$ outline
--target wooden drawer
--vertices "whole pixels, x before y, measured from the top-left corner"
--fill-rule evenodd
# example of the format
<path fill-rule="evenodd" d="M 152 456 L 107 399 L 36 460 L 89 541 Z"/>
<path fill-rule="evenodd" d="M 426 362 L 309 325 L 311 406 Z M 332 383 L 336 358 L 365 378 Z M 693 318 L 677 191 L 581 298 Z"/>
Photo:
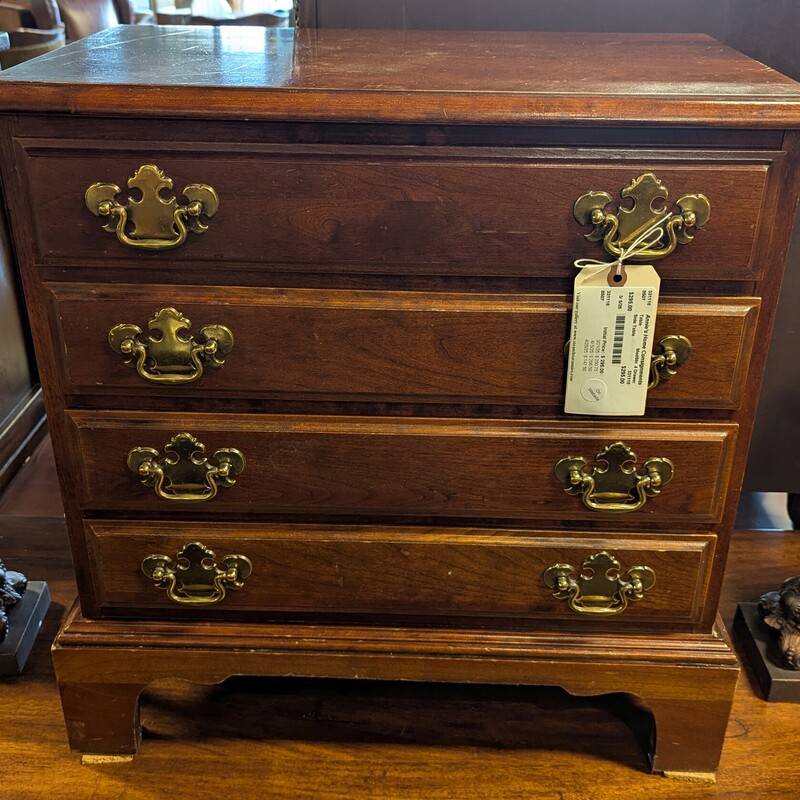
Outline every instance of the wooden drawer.
<path fill-rule="evenodd" d="M 674 200 L 686 194 L 703 193 L 712 201 L 712 219 L 679 256 L 658 263 L 664 278 L 743 281 L 761 275 L 760 243 L 763 219 L 769 220 L 774 202 L 771 189 L 780 174 L 781 152 L 606 148 L 454 148 L 327 145 L 321 146 L 193 143 L 190 153 L 182 142 L 154 142 L 145 150 L 122 129 L 117 141 L 112 135 L 103 143 L 45 139 L 20 139 L 19 158 L 29 186 L 37 262 L 108 267 L 116 260 L 136 260 L 138 267 L 155 262 L 172 271 L 175 280 L 194 282 L 197 268 L 254 269 L 309 270 L 313 272 L 533 276 L 571 276 L 576 257 L 602 257 L 603 248 L 583 240 L 584 231 L 573 218 L 573 204 L 585 192 L 603 190 L 618 200 L 620 191 L 639 175 L 655 170 Z M 124 186 L 140 165 L 154 163 L 174 182 L 174 192 L 196 182 L 213 186 L 219 197 L 219 209 L 204 235 L 191 234 L 179 248 L 160 252 L 133 249 L 120 243 L 85 206 L 83 193 L 96 181 Z"/>
<path fill-rule="evenodd" d="M 531 519 L 587 519 L 608 526 L 610 519 L 645 517 L 653 524 L 713 522 L 721 518 L 738 426 L 734 424 L 673 423 L 612 423 L 406 418 L 67 411 L 74 442 L 74 473 L 82 475 L 81 501 L 85 508 L 137 512 L 225 514 L 236 513 L 370 514 L 406 516 Z M 674 479 L 638 511 L 626 514 L 592 511 L 577 497 L 567 495 L 552 471 L 557 461 L 568 456 L 584 456 L 591 464 L 599 451 L 621 439 L 638 454 L 639 467 L 648 458 L 668 458 L 674 464 Z M 125 464 L 130 449 L 141 447 L 156 449 L 162 462 L 168 442 L 181 431 L 189 433 L 205 445 L 207 457 L 222 448 L 235 448 L 244 454 L 247 464 L 233 486 L 220 488 L 216 496 L 206 502 L 183 502 L 161 498 Z"/>
<path fill-rule="evenodd" d="M 64 389 L 67 394 L 111 393 L 120 396 L 241 397 L 270 399 L 531 404 L 563 404 L 564 356 L 570 310 L 570 299 L 563 296 L 255 289 L 115 285 L 94 287 L 78 284 L 48 284 L 55 329 L 60 331 Z M 649 403 L 653 407 L 736 408 L 741 388 L 745 385 L 759 303 L 758 298 L 689 299 L 665 298 L 659 306 L 655 341 L 668 334 L 682 334 L 693 343 L 692 356 L 676 377 L 652 390 Z M 202 377 L 190 383 L 163 385 L 144 378 L 108 345 L 108 332 L 119 323 L 133 323 L 146 332 L 138 338 L 145 342 L 148 322 L 164 306 L 173 306 L 193 323 L 189 333 L 202 343 L 201 328 L 208 324 L 223 324 L 233 333 L 234 345 L 222 368 L 204 368 Z"/>
<path fill-rule="evenodd" d="M 566 537 L 563 532 L 411 527 L 205 524 L 93 521 L 83 523 L 96 582 L 97 602 L 107 614 L 133 612 L 157 616 L 259 615 L 259 619 L 288 615 L 318 619 L 336 614 L 370 616 L 460 617 L 489 616 L 519 624 L 526 620 L 579 621 L 590 615 L 571 609 L 566 599 L 557 599 L 542 577 L 552 564 L 572 564 L 576 581 L 583 561 L 604 550 L 618 560 L 623 578 L 632 566 L 648 566 L 655 575 L 655 581 L 642 598 L 615 614 L 591 615 L 592 627 L 636 625 L 698 621 L 716 543 L 715 535 L 582 534 Z M 142 559 L 151 554 L 167 555 L 175 566 L 178 550 L 195 540 L 214 551 L 218 565 L 226 555 L 245 555 L 253 566 L 241 589 L 226 591 L 226 597 L 211 605 L 189 606 L 173 601 L 142 572 Z"/>

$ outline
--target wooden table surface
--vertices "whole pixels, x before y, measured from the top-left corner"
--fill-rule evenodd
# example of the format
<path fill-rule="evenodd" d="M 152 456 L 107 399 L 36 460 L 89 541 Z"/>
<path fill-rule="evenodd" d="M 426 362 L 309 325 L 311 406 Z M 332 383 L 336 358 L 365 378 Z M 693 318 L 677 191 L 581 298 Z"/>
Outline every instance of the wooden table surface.
<path fill-rule="evenodd" d="M 462 124 L 623 125 L 735 128 L 796 128 L 800 126 L 800 89 L 795 82 L 701 34 L 616 34 L 473 31 L 421 31 L 307 30 L 287 28 L 242 28 L 232 33 L 223 27 L 122 25 L 110 28 L 0 76 L 0 108 L 6 111 L 45 112 L 203 119 L 238 118 L 292 121 Z M 596 63 L 613 66 L 614 81 L 607 70 L 593 68 Z"/>
<path fill-rule="evenodd" d="M 642 741 L 648 727 L 647 713 L 626 697 L 573 698 L 556 688 L 410 684 L 356 681 L 236 679 L 214 688 L 167 683 L 149 688 L 141 703 L 145 737 L 138 758 L 127 764 L 82 766 L 68 750 L 48 651 L 61 615 L 76 592 L 61 518 L 6 516 L 0 518 L 0 553 L 10 566 L 49 584 L 54 601 L 23 677 L 0 682 L 0 796 L 24 800 L 39 798 L 238 798 L 308 798 L 435 800 L 453 798 L 639 800 L 698 798 L 747 798 L 751 800 L 794 796 L 799 775 L 798 706 L 765 703 L 756 696 L 746 672 L 740 680 L 716 785 L 676 781 L 648 774 Z M 800 568 L 800 533 L 738 532 L 735 538 L 722 608 L 729 627 L 737 600 L 752 599 Z"/>

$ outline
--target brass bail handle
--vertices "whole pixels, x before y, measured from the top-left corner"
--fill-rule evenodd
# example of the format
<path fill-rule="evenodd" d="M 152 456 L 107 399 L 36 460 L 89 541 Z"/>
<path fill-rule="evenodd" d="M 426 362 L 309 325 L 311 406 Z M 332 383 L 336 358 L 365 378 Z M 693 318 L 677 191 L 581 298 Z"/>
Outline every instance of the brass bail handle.
<path fill-rule="evenodd" d="M 219 487 L 230 487 L 236 483 L 236 476 L 244 470 L 245 456 L 236 448 L 225 448 L 215 451 L 212 457 L 216 464 L 212 464 L 205 456 L 205 446 L 189 433 L 178 433 L 165 445 L 163 457 L 158 450 L 146 447 L 137 447 L 130 450 L 126 460 L 129 469 L 140 477 L 141 484 L 153 488 L 158 497 L 168 501 L 185 502 L 199 502 L 211 500 L 216 497 Z"/>
<path fill-rule="evenodd" d="M 651 357 L 650 373 L 648 385 L 648 390 L 655 389 L 661 382 L 665 382 L 677 375 L 677 370 L 687 362 L 692 352 L 692 343 L 687 337 L 676 334 L 670 334 L 661 338 L 657 343 L 660 353 L 653 353 Z M 568 360 L 571 341 L 569 339 L 564 346 L 564 358 Z"/>
<path fill-rule="evenodd" d="M 605 251 L 619 259 L 647 228 L 661 228 L 661 234 L 648 242 L 648 246 L 637 249 L 635 253 L 627 253 L 630 261 L 648 262 L 670 255 L 679 245 L 686 245 L 694 239 L 696 229 L 703 227 L 710 218 L 712 204 L 704 194 L 685 194 L 672 204 L 668 203 L 669 192 L 661 180 L 652 171 L 638 176 L 620 192 L 621 197 L 633 199 L 633 208 L 618 206 L 616 211 L 607 212 L 606 207 L 614 200 L 609 192 L 592 190 L 580 196 L 572 207 L 574 216 L 579 225 L 590 225 L 592 230 L 583 237 L 592 242 L 602 241 Z"/>
<path fill-rule="evenodd" d="M 107 220 L 102 226 L 104 230 L 114 233 L 122 244 L 132 248 L 156 250 L 170 249 L 182 245 L 190 231 L 200 235 L 208 229 L 208 224 L 202 220 L 212 218 L 218 211 L 219 199 L 215 190 L 210 186 L 203 184 L 187 184 L 181 193 L 187 202 L 181 205 L 175 196 L 165 197 L 162 192 L 172 190 L 175 182 L 154 164 L 144 164 L 137 169 L 127 183 L 129 189 L 138 190 L 142 198 L 128 197 L 123 203 L 116 198 L 122 191 L 118 185 L 110 183 L 94 183 L 85 191 L 84 202 L 91 213 Z"/>
<path fill-rule="evenodd" d="M 220 368 L 225 362 L 225 357 L 232 351 L 234 340 L 232 332 L 223 325 L 207 325 L 200 330 L 198 341 L 189 332 L 192 322 L 174 307 L 161 308 L 148 323 L 148 335 L 144 336 L 141 328 L 135 324 L 125 323 L 116 325 L 109 331 L 108 339 L 111 349 L 121 355 L 125 364 L 135 369 L 140 376 L 150 382 L 169 385 L 193 382 L 202 376 L 205 367 Z"/>
<path fill-rule="evenodd" d="M 252 572 L 252 562 L 245 555 L 227 555 L 221 561 L 221 567 L 216 564 L 214 552 L 200 542 L 192 542 L 182 547 L 176 554 L 177 564 L 168 556 L 161 554 L 150 554 L 143 559 L 141 566 L 143 572 L 158 588 L 166 590 L 168 598 L 175 603 L 190 605 L 207 605 L 222 602 L 229 589 L 239 590 Z"/>
<path fill-rule="evenodd" d="M 630 602 L 643 599 L 644 593 L 655 584 L 655 573 L 649 566 L 634 566 L 627 570 L 624 577 L 621 573 L 621 562 L 604 550 L 582 561 L 580 573 L 575 577 L 575 568 L 569 564 L 554 564 L 546 569 L 542 577 L 546 586 L 553 590 L 553 596 L 567 601 L 570 608 L 577 613 L 597 615 L 607 615 L 620 613 L 625 610 Z"/>
<path fill-rule="evenodd" d="M 669 380 L 677 374 L 677 369 L 687 362 L 692 352 L 692 344 L 688 338 L 680 335 L 671 334 L 660 339 L 657 343 L 662 353 L 652 355 L 650 375 L 648 390 L 656 388 L 660 382 Z"/>
<path fill-rule="evenodd" d="M 674 467 L 671 461 L 665 458 L 649 458 L 642 465 L 643 472 L 639 472 L 633 467 L 626 466 L 637 460 L 636 454 L 622 442 L 616 442 L 609 445 L 596 456 L 597 461 L 603 463 L 605 467 L 596 465 L 587 470 L 588 462 L 583 456 L 569 456 L 558 461 L 554 469 L 555 478 L 566 485 L 565 492 L 572 495 L 580 496 L 585 507 L 595 511 L 624 513 L 641 509 L 649 498 L 657 496 L 665 485 L 673 479 Z"/>

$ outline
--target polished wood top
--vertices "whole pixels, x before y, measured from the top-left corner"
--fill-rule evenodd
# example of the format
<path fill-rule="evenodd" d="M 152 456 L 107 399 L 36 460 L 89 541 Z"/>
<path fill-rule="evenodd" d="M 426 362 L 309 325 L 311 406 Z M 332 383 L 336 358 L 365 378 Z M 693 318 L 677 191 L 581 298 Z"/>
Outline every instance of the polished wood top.
<path fill-rule="evenodd" d="M 239 117 L 310 121 L 541 124 L 580 123 L 594 125 L 630 124 L 753 127 L 800 127 L 800 85 L 704 35 L 300 30 L 291 29 L 119 26 L 19 66 L 0 76 L 0 109 L 186 117 Z"/>

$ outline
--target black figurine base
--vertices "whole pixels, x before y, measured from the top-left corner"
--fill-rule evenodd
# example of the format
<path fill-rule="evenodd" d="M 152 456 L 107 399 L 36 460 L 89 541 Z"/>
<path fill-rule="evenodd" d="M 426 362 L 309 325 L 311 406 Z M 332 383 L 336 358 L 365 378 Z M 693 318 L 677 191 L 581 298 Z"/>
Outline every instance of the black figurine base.
<path fill-rule="evenodd" d="M 777 633 L 768 627 L 760 618 L 758 602 L 739 603 L 734 621 L 734 632 L 746 652 L 764 699 L 774 702 L 793 702 L 800 703 L 800 671 L 786 669 L 779 666 L 780 656 Z"/>
<path fill-rule="evenodd" d="M 0 676 L 17 675 L 21 673 L 33 646 L 34 642 L 50 604 L 50 598 L 47 583 L 39 581 L 30 581 L 21 600 L 7 611 L 9 622 L 9 633 L 0 644 Z"/>

